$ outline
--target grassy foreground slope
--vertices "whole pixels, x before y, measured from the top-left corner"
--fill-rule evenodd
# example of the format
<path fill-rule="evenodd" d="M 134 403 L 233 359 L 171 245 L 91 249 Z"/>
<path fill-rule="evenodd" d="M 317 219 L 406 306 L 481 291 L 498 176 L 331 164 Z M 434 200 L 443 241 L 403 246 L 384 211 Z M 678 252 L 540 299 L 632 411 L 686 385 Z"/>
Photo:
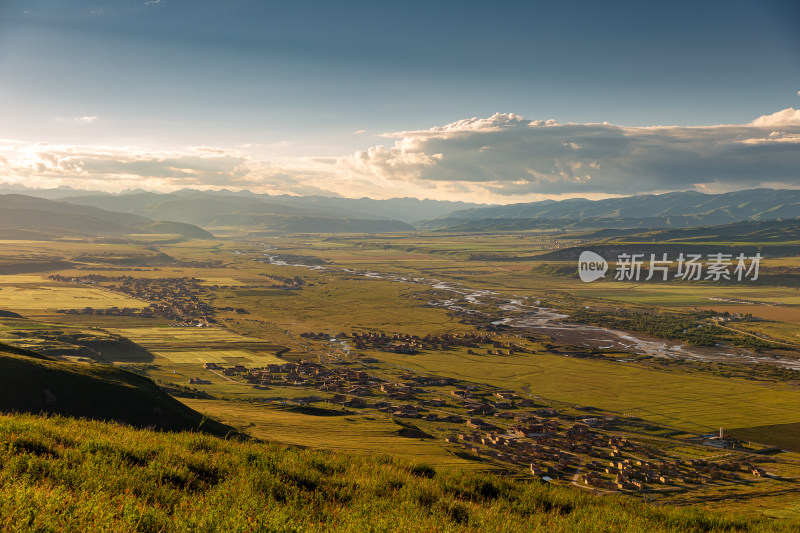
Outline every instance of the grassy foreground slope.
<path fill-rule="evenodd" d="M 121 422 L 139 427 L 153 427 L 164 430 L 188 430 L 197 429 L 223 435 L 232 430 L 226 426 L 210 420 L 166 394 L 150 379 L 108 365 L 91 365 L 60 361 L 29 351 L 0 344 L 0 410 L 33 413 L 43 412 L 78 417 Z"/>
<path fill-rule="evenodd" d="M 719 515 L 693 509 L 660 508 L 620 497 L 598 498 L 572 488 L 453 470 L 436 470 L 428 466 L 405 463 L 386 456 L 363 457 L 263 443 L 225 440 L 205 434 L 153 432 L 110 423 L 28 415 L 0 415 L 0 528 L 4 531 L 336 531 L 521 531 L 576 532 L 797 531 L 798 522 Z"/>

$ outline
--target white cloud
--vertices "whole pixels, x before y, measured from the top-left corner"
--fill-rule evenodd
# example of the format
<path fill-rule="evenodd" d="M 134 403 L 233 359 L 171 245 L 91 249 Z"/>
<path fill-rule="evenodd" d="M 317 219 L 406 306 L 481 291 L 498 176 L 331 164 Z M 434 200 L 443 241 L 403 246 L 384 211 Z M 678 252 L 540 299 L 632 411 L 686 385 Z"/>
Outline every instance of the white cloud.
<path fill-rule="evenodd" d="M 242 155 L 236 152 L 205 147 L 191 148 L 184 151 L 151 151 L 136 147 L 56 145 L 38 143 L 29 145 L 11 145 L 0 148 L 6 159 L 4 172 L 7 176 L 23 178 L 35 177 L 61 184 L 74 181 L 92 184 L 102 189 L 120 189 L 119 185 L 144 180 L 165 185 L 183 183 L 187 185 L 228 184 L 242 178 L 247 172 L 242 166 L 244 159 Z"/>
<path fill-rule="evenodd" d="M 154 150 L 133 146 L 86 146 L 0 141 L 0 174 L 7 181 L 116 191 L 134 187 L 166 191 L 185 187 L 247 189 L 262 193 L 318 194 L 382 198 L 406 196 L 503 203 L 552 198 L 614 196 L 695 188 L 699 190 L 730 190 L 762 186 L 800 187 L 800 122 L 795 122 L 800 111 L 788 109 L 758 118 L 749 124 L 700 127 L 626 127 L 605 123 L 584 124 L 560 123 L 553 120 L 528 120 L 512 113 L 499 113 L 486 118 L 471 118 L 428 129 L 383 134 L 389 142 L 337 157 L 265 158 L 258 156 L 264 145 L 246 143 L 236 148 L 198 146 L 177 150 Z"/>
<path fill-rule="evenodd" d="M 99 116 L 83 116 L 79 117 L 74 117 L 74 119 L 73 119 L 76 123 L 86 125 L 91 124 L 97 121 L 98 117 Z"/>
<path fill-rule="evenodd" d="M 425 130 L 395 132 L 383 136 L 396 139 L 391 146 L 375 146 L 340 160 L 340 164 L 355 172 L 385 179 L 418 184 L 422 182 L 459 182 L 495 195 L 512 196 L 542 194 L 552 195 L 586 193 L 627 194 L 696 187 L 705 183 L 726 182 L 737 188 L 755 187 L 767 181 L 791 183 L 798 181 L 800 111 L 789 109 L 754 120 L 750 125 L 695 127 L 625 127 L 608 124 L 560 124 L 553 120 L 526 120 L 515 114 L 496 114 L 488 118 L 472 118 Z M 779 124 L 783 130 L 774 135 L 765 127 Z"/>
<path fill-rule="evenodd" d="M 752 122 L 751 125 L 758 126 L 791 125 L 800 125 L 800 110 L 796 110 L 793 108 L 788 108 L 769 115 L 766 115 L 759 117 Z"/>

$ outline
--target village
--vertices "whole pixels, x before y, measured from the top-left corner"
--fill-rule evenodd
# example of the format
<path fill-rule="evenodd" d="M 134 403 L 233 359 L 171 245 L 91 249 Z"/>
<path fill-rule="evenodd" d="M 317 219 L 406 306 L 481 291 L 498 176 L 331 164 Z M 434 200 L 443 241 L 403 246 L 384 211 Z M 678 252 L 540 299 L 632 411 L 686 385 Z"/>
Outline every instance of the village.
<path fill-rule="evenodd" d="M 149 305 L 141 309 L 112 307 L 105 309 L 87 307 L 79 309 L 60 309 L 56 312 L 66 314 L 119 316 L 145 318 L 162 318 L 173 321 L 173 326 L 180 327 L 192 326 L 201 327 L 216 323 L 213 315 L 215 311 L 229 311 L 239 314 L 247 314 L 244 308 L 224 307 L 213 307 L 201 298 L 217 290 L 232 288 L 218 285 L 206 285 L 198 278 L 137 278 L 130 276 L 113 277 L 94 274 L 72 277 L 55 274 L 48 277 L 54 281 L 89 285 L 149 302 Z"/>
<path fill-rule="evenodd" d="M 214 363 L 205 363 L 205 369 L 230 379 L 240 379 L 259 390 L 279 390 L 286 387 L 314 390 L 315 394 L 306 397 L 301 401 L 335 404 L 345 409 L 379 411 L 397 419 L 416 419 L 425 422 L 424 433 L 455 445 L 476 458 L 528 471 L 531 475 L 546 481 L 563 480 L 590 490 L 638 492 L 645 491 L 685 490 L 711 483 L 740 482 L 745 476 L 762 477 L 769 475 L 756 464 L 765 459 L 755 454 L 728 454 L 716 460 L 670 456 L 656 448 L 629 438 L 630 422 L 618 416 L 600 413 L 589 407 L 582 408 L 587 414 L 571 413 L 548 406 L 512 391 L 494 389 L 449 378 L 406 372 L 388 379 L 353 366 L 362 360 L 337 362 L 329 365 L 303 360 L 269 365 L 262 368 L 248 368 L 244 365 L 224 366 Z M 192 378 L 189 383 L 196 385 L 211 384 L 211 380 Z M 389 341 L 406 340 L 404 335 L 399 339 L 378 334 L 374 338 Z M 475 335 L 484 342 L 495 342 Z M 307 334 L 313 338 L 322 334 Z"/>
<path fill-rule="evenodd" d="M 512 355 L 516 353 L 527 353 L 529 350 L 522 346 L 514 343 L 503 343 L 493 340 L 491 335 L 473 332 L 460 334 L 427 335 L 423 336 L 400 333 L 388 334 L 384 332 L 374 332 L 364 333 L 354 332 L 350 334 L 339 333 L 331 337 L 337 339 L 350 339 L 356 349 L 362 350 L 373 349 L 388 352 L 410 354 L 432 350 L 447 350 L 454 347 L 468 347 L 467 353 L 471 355 L 477 353 L 472 349 L 481 349 L 481 345 L 489 344 L 493 347 L 485 350 L 487 355 Z M 332 336 L 325 333 L 304 332 L 299 335 L 304 338 L 318 340 L 327 340 Z"/>
<path fill-rule="evenodd" d="M 420 434 L 434 437 L 453 445 L 473 458 L 524 471 L 542 480 L 575 484 L 589 490 L 634 492 L 684 490 L 712 483 L 733 483 L 769 475 L 756 464 L 763 458 L 756 455 L 732 454 L 716 461 L 693 457 L 676 457 L 630 437 L 629 421 L 613 414 L 558 409 L 510 390 L 499 390 L 446 377 L 428 376 L 406 370 L 390 376 L 377 376 L 368 364 L 380 362 L 375 357 L 354 351 L 387 352 L 406 355 L 459 349 L 469 355 L 509 356 L 534 352 L 520 342 L 482 331 L 448 334 L 424 334 L 351 331 L 347 333 L 305 332 L 298 335 L 307 342 L 335 342 L 345 358 L 333 355 L 329 363 L 304 360 L 254 367 L 207 362 L 204 369 L 228 380 L 237 380 L 259 391 L 309 390 L 303 402 L 338 405 L 340 409 L 376 411 L 410 424 L 421 423 Z M 212 291 L 232 288 L 208 284 L 197 278 L 139 278 L 92 274 L 74 277 L 52 275 L 52 281 L 89 285 L 148 302 L 145 308 L 61 309 L 61 313 L 123 316 L 169 319 L 173 327 L 208 326 L 215 323 L 214 313 L 222 310 L 245 315 L 246 309 L 212 306 L 206 301 Z M 268 276 L 273 288 L 299 290 L 303 285 L 301 278 Z M 213 376 L 191 377 L 189 386 L 213 385 Z M 724 438 L 713 443 L 726 449 Z"/>

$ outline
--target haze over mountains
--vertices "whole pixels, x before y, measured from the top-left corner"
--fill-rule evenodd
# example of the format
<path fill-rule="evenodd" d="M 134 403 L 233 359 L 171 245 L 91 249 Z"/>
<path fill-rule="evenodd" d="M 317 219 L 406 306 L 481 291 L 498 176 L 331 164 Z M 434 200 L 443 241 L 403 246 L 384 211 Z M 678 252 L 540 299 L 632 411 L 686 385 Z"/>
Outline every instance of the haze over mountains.
<path fill-rule="evenodd" d="M 47 239 L 68 237 L 118 236 L 136 234 L 174 234 L 176 239 L 195 238 L 213 238 L 213 235 L 196 226 L 180 222 L 157 222 L 141 215 L 111 211 L 95 207 L 80 205 L 17 194 L 0 195 L 0 238 L 13 239 Z"/>
<path fill-rule="evenodd" d="M 790 220 L 800 217 L 800 190 L 755 189 L 719 194 L 706 194 L 690 191 L 597 200 L 575 199 L 494 206 L 409 198 L 378 200 L 366 198 L 355 199 L 315 196 L 273 196 L 248 192 L 182 190 L 170 193 L 136 191 L 122 194 L 77 191 L 69 188 L 42 190 L 7 186 L 0 189 L 0 193 L 11 190 L 26 194 L 0 195 L 0 228 L 44 233 L 123 235 L 133 233 L 174 233 L 188 237 L 210 238 L 203 229 L 218 232 L 240 231 L 272 233 L 372 233 L 423 230 L 486 231 L 511 231 L 545 229 L 575 230 L 613 228 L 633 228 L 648 229 L 701 227 L 764 220 Z"/>
<path fill-rule="evenodd" d="M 206 219 L 219 213 L 229 214 L 233 212 L 289 214 L 385 220 L 396 220 L 407 223 L 443 216 L 457 210 L 485 207 L 485 204 L 432 200 L 421 200 L 414 198 L 396 198 L 385 200 L 376 200 L 368 198 L 347 198 L 320 196 L 300 196 L 257 194 L 247 191 L 205 191 L 186 189 L 170 193 L 157 193 L 138 190 L 115 194 L 93 191 L 78 190 L 67 187 L 51 189 L 36 189 L 18 185 L 0 185 L 0 194 L 15 193 L 56 200 L 62 200 L 114 210 L 129 212 L 134 209 L 144 210 L 143 214 L 170 214 L 169 208 L 176 206 L 167 202 L 178 201 L 199 203 L 203 200 L 212 199 L 219 203 L 212 214 L 194 215 Z M 227 205 L 235 205 L 235 210 L 228 209 Z"/>
<path fill-rule="evenodd" d="M 676 192 L 657 195 L 644 195 L 600 200 L 572 199 L 560 201 L 549 200 L 538 202 L 507 205 L 457 211 L 446 216 L 420 223 L 418 227 L 422 229 L 485 230 L 518 230 L 542 228 L 648 228 L 691 227 L 727 224 L 740 221 L 790 219 L 800 217 L 800 190 L 752 189 L 720 194 L 705 194 L 694 191 Z"/>

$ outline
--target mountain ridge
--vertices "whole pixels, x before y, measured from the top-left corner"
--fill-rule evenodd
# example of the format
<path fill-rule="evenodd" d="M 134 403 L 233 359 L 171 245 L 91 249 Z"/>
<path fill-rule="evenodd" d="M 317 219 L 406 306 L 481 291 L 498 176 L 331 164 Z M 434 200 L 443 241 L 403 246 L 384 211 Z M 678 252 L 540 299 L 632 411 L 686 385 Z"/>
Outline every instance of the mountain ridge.
<path fill-rule="evenodd" d="M 214 239 L 212 234 L 195 225 L 161 220 L 157 221 L 137 214 L 117 212 L 91 206 L 79 205 L 57 200 L 52 200 L 17 194 L 0 195 L 0 235 L 9 239 L 22 239 L 31 238 L 47 240 L 57 238 L 112 236 L 117 237 L 134 234 L 173 234 L 179 239 L 189 239 L 193 238 Z"/>
<path fill-rule="evenodd" d="M 788 219 L 800 217 L 800 190 L 766 189 L 762 188 L 715 194 L 686 191 L 595 200 L 578 198 L 559 201 L 546 200 L 540 202 L 524 203 L 456 211 L 445 216 L 420 222 L 416 227 L 427 230 L 442 229 L 478 231 L 482 228 L 508 231 L 554 227 L 581 228 L 626 227 L 658 228 L 665 227 L 688 227 L 726 224 L 749 220 L 771 220 Z"/>

